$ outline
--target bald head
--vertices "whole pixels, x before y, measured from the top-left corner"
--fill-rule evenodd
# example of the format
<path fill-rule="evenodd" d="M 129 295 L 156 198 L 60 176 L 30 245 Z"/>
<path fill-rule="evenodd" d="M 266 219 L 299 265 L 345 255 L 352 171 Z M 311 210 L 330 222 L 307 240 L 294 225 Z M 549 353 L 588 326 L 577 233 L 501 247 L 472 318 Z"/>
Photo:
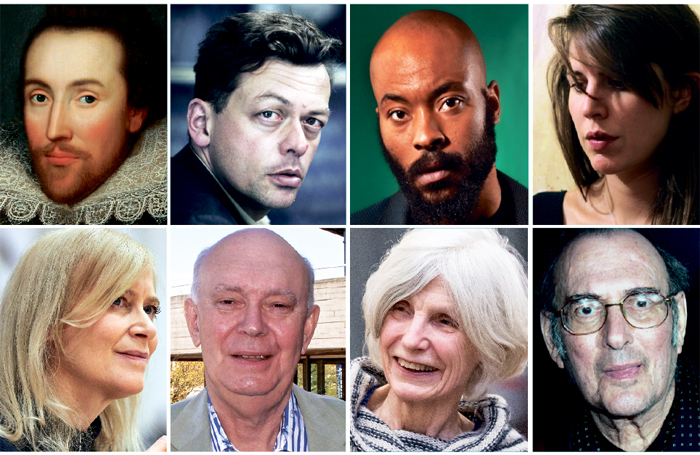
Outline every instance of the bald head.
<path fill-rule="evenodd" d="M 402 17 L 385 32 L 376 45 L 372 54 L 370 65 L 370 76 L 375 94 L 379 103 L 383 94 L 379 94 L 377 90 L 383 83 L 385 78 L 392 76 L 397 79 L 407 78 L 448 62 L 459 62 L 463 71 L 481 88 L 486 88 L 486 78 L 485 63 L 478 40 L 467 24 L 452 14 L 431 10 L 423 10 L 410 13 Z"/>
<path fill-rule="evenodd" d="M 304 284 L 307 310 L 311 308 L 314 300 L 313 293 L 314 275 L 313 268 L 306 258 L 302 257 L 289 243 L 276 233 L 266 229 L 244 229 L 228 235 L 212 246 L 202 251 L 195 261 L 191 294 L 196 303 L 198 300 L 202 282 L 206 275 L 213 273 L 231 263 L 237 263 L 245 267 L 265 269 L 274 268 L 285 270 L 289 274 L 297 274 Z"/>

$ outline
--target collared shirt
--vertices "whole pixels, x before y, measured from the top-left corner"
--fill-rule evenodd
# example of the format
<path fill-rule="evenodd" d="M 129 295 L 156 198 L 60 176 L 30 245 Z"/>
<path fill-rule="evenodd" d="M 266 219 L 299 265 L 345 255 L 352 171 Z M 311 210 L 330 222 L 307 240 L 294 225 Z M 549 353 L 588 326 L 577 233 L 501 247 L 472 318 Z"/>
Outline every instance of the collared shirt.
<path fill-rule="evenodd" d="M 677 365 L 674 400 L 668 414 L 658 435 L 646 451 L 652 452 L 667 451 L 692 451 L 696 452 L 700 450 L 700 405 L 698 395 L 698 377 L 691 365 L 681 365 L 680 360 Z M 581 418 L 572 425 L 570 435 L 570 451 L 595 451 L 612 452 L 621 450 L 601 434 L 589 412 L 582 412 Z"/>
<path fill-rule="evenodd" d="M 308 439 L 303 417 L 301 413 L 296 398 L 292 392 L 290 398 L 283 414 L 279 432 L 276 439 L 273 452 L 308 452 Z M 212 447 L 212 451 L 217 452 L 239 452 L 226 435 L 215 410 L 209 398 L 208 399 L 208 405 L 210 425 L 210 431 Z"/>
<path fill-rule="evenodd" d="M 244 221 L 248 225 L 270 225 L 271 223 L 269 218 L 267 215 L 257 221 L 250 217 L 231 196 L 225 188 L 207 165 L 199 156 L 197 153 L 193 153 L 211 175 L 234 206 Z"/>

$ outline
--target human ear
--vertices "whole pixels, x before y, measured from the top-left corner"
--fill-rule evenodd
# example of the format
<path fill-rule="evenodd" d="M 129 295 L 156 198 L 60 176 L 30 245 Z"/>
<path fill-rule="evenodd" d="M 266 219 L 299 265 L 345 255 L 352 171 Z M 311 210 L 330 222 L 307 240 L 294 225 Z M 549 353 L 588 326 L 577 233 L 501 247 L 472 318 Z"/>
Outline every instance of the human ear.
<path fill-rule="evenodd" d="M 195 145 L 202 148 L 209 146 L 211 139 L 211 120 L 213 117 L 213 109 L 211 104 L 200 99 L 196 98 L 191 100 L 188 106 L 187 122 L 189 135 Z"/>
<path fill-rule="evenodd" d="M 685 293 L 681 291 L 674 297 L 676 301 L 678 314 L 676 330 L 677 330 L 677 342 L 676 346 L 677 354 L 681 354 L 683 345 L 686 331 L 687 319 L 687 309 Z"/>
<path fill-rule="evenodd" d="M 694 96 L 698 96 L 700 85 L 700 73 L 694 72 L 684 74 L 684 80 L 678 87 L 672 91 L 673 101 L 673 113 L 675 114 L 683 112 L 688 107 Z"/>
<path fill-rule="evenodd" d="M 548 313 L 543 311 L 544 312 L 540 312 L 540 321 L 541 329 L 543 337 L 551 358 L 557 364 L 559 368 L 564 368 L 563 358 L 562 360 L 560 353 L 551 337 L 551 320 Z"/>
<path fill-rule="evenodd" d="M 486 102 L 488 103 L 491 108 L 493 112 L 493 121 L 494 125 L 498 124 L 500 121 L 501 106 L 500 105 L 500 90 L 497 82 L 494 80 L 488 85 Z"/>
<path fill-rule="evenodd" d="M 185 318 L 187 322 L 188 329 L 193 343 L 195 347 L 199 347 L 201 343 L 201 339 L 200 332 L 198 324 L 198 314 L 196 305 L 192 299 L 188 297 L 184 303 Z"/>
<path fill-rule="evenodd" d="M 148 114 L 148 108 L 140 108 L 142 109 L 129 108 L 129 117 L 128 122 L 127 129 L 129 133 L 134 134 L 138 132 L 141 128 Z"/>
<path fill-rule="evenodd" d="M 312 338 L 319 319 L 320 309 L 319 305 L 313 305 L 311 309 L 308 312 L 304 326 L 303 333 L 303 342 L 301 354 L 304 355 L 306 352 Z"/>

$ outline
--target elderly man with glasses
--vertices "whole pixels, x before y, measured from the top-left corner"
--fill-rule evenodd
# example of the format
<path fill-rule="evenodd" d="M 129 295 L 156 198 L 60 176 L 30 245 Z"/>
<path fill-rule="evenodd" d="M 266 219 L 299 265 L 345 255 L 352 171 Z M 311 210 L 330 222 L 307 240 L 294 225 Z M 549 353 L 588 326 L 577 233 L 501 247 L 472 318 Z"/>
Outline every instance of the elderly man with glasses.
<path fill-rule="evenodd" d="M 539 296 L 541 329 L 549 354 L 559 368 L 565 369 L 580 392 L 584 409 L 573 412 L 568 435 L 568 447 L 547 447 L 558 450 L 587 451 L 673 451 L 698 450 L 698 376 L 691 366 L 679 361 L 686 333 L 688 272 L 680 262 L 634 230 L 584 230 L 563 246 L 544 273 Z"/>

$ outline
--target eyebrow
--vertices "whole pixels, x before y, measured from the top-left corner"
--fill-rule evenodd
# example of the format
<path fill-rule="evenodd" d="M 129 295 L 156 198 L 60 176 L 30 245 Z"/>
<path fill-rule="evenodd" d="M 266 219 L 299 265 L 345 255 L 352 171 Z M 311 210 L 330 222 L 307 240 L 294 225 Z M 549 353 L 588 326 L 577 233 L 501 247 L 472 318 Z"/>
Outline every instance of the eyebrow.
<path fill-rule="evenodd" d="M 256 98 L 259 99 L 272 99 L 276 100 L 281 103 L 285 106 L 290 106 L 291 102 L 285 98 L 277 94 L 268 92 L 261 95 Z M 330 116 L 331 112 L 329 108 L 319 110 L 315 110 L 308 112 L 308 115 L 321 115 Z"/>
<path fill-rule="evenodd" d="M 631 288 L 624 291 L 625 298 L 632 295 L 647 293 L 657 293 L 661 295 L 661 291 L 657 288 L 653 287 L 634 287 L 636 288 Z M 570 302 L 584 299 L 588 299 L 603 300 L 601 296 L 597 294 L 591 293 L 579 293 L 568 296 L 565 300 L 567 303 Z"/>
<path fill-rule="evenodd" d="M 462 82 L 457 81 L 447 81 L 436 88 L 430 92 L 428 99 L 432 100 L 450 91 L 463 91 L 464 87 Z M 390 93 L 386 93 L 380 101 L 380 105 L 384 104 L 385 101 L 391 101 L 403 103 L 410 104 L 407 98 L 403 96 Z"/>
<path fill-rule="evenodd" d="M 82 87 L 90 85 L 96 85 L 101 87 L 105 87 L 103 83 L 96 79 L 80 79 L 70 83 L 68 87 L 74 88 L 78 87 Z M 46 89 L 50 89 L 51 87 L 48 83 L 40 79 L 27 79 L 24 83 L 24 87 L 31 85 L 37 85 L 41 87 Z"/>
<path fill-rule="evenodd" d="M 149 296 L 151 297 L 146 297 L 144 300 L 144 304 L 149 305 L 153 305 L 158 307 L 160 306 L 160 302 L 158 298 L 154 296 Z M 125 290 L 124 295 L 132 298 L 136 295 L 135 292 L 130 289 L 126 291 Z"/>
<path fill-rule="evenodd" d="M 274 288 L 265 293 L 265 298 L 272 296 L 279 295 L 289 296 L 293 304 L 296 305 L 297 301 L 296 295 L 291 290 Z M 214 293 L 224 291 L 238 292 L 242 294 L 246 294 L 246 291 L 241 287 L 236 285 L 234 286 L 229 286 L 221 284 L 214 287 Z"/>

